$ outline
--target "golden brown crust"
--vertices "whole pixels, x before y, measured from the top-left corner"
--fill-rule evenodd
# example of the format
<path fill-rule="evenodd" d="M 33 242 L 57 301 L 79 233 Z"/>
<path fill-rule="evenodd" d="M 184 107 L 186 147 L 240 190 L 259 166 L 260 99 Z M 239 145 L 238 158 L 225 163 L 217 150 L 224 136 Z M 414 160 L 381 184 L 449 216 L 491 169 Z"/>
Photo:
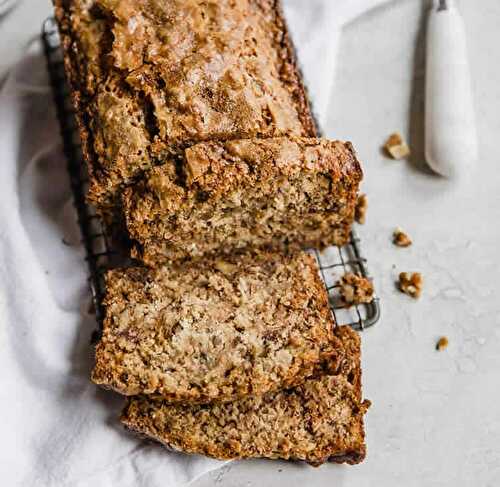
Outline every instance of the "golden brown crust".
<path fill-rule="evenodd" d="M 71 90 L 86 159 L 91 177 L 89 199 L 101 209 L 115 204 L 119 189 L 137 179 L 146 169 L 165 162 L 165 158 L 199 141 L 248 137 L 265 137 L 290 134 L 314 136 L 316 132 L 279 2 L 274 0 L 198 1 L 165 0 L 161 2 L 140 0 L 54 0 L 56 16 L 60 27 L 66 72 Z"/>
<path fill-rule="evenodd" d="M 326 357 L 335 357 L 335 340 L 332 334 L 333 322 L 324 285 L 319 277 L 317 265 L 312 256 L 302 253 L 292 256 L 254 253 L 155 269 L 135 268 L 110 271 L 107 275 L 107 288 L 103 336 L 96 349 L 96 362 L 92 377 L 93 381 L 127 395 L 156 394 L 173 401 L 192 402 L 226 401 L 249 394 L 258 394 L 299 383 L 313 372 L 315 366 Z"/>
<path fill-rule="evenodd" d="M 357 192 L 363 173 L 350 143 L 310 138 L 282 137 L 267 139 L 250 139 L 199 143 L 186 150 L 182 163 L 185 172 L 179 177 L 168 164 L 152 170 L 144 181 L 127 189 L 124 194 L 123 205 L 129 234 L 140 244 L 137 255 L 150 265 L 167 260 L 205 255 L 223 251 L 230 252 L 236 248 L 268 248 L 281 251 L 288 247 L 322 247 L 332 244 L 342 245 L 347 239 L 354 214 Z"/>
<path fill-rule="evenodd" d="M 341 359 L 322 375 L 309 379 L 293 389 L 269 393 L 261 397 L 244 398 L 230 403 L 186 406 L 174 405 L 142 396 L 131 398 L 122 414 L 121 420 L 131 430 L 156 440 L 173 449 L 191 453 L 199 453 L 221 459 L 236 459 L 253 457 L 276 458 L 303 460 L 315 465 L 328 461 L 340 463 L 358 463 L 364 459 L 366 451 L 364 440 L 363 416 L 369 406 L 369 401 L 361 401 L 360 341 L 358 335 L 348 327 L 338 327 L 334 333 L 339 342 L 338 349 Z"/>

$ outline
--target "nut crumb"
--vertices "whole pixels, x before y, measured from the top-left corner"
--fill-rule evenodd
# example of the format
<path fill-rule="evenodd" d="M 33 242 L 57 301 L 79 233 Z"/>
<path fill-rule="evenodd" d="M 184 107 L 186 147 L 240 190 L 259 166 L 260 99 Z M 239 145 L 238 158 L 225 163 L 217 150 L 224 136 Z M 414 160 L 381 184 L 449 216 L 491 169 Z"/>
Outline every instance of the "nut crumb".
<path fill-rule="evenodd" d="M 399 133 L 393 133 L 388 139 L 385 144 L 384 148 L 389 155 L 394 159 L 398 160 L 410 156 L 410 150 L 407 144 Z"/>
<path fill-rule="evenodd" d="M 233 274 L 238 270 L 237 266 L 226 261 L 222 260 L 217 260 L 215 263 L 215 268 L 223 274 L 227 276 L 229 276 Z"/>
<path fill-rule="evenodd" d="M 358 197 L 355 209 L 355 218 L 356 222 L 360 224 L 364 224 L 366 220 L 366 214 L 368 206 L 368 203 L 366 194 L 362 194 L 358 196 Z"/>
<path fill-rule="evenodd" d="M 343 303 L 347 305 L 354 305 L 364 303 L 370 303 L 373 301 L 374 293 L 374 288 L 372 282 L 366 278 L 358 274 L 350 273 L 345 273 L 337 283 L 340 287 L 340 295 Z"/>
<path fill-rule="evenodd" d="M 398 283 L 400 291 L 416 299 L 420 297 L 422 291 L 423 281 L 421 273 L 414 273 L 402 272 L 399 276 L 399 283 Z"/>
<path fill-rule="evenodd" d="M 412 245 L 412 241 L 409 236 L 398 227 L 394 232 L 393 235 L 393 242 L 396 246 L 403 247 L 407 247 L 411 245 Z"/>
<path fill-rule="evenodd" d="M 436 345 L 436 349 L 439 351 L 443 351 L 444 350 L 448 347 L 449 343 L 449 341 L 447 337 L 441 337 L 438 341 Z"/>

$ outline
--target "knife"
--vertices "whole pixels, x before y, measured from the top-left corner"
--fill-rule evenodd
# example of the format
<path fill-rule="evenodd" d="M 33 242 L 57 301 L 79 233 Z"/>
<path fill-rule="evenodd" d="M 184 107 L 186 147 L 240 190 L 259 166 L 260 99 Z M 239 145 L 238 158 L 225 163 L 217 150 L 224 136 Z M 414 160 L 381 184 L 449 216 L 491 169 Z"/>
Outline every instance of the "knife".
<path fill-rule="evenodd" d="M 470 71 L 467 55 L 466 37 L 464 22 L 454 0 L 435 0 L 429 14 L 426 53 L 425 124 L 425 152 L 427 163 L 435 172 L 450 178 L 457 178 L 470 173 L 477 163 L 478 149 Z"/>

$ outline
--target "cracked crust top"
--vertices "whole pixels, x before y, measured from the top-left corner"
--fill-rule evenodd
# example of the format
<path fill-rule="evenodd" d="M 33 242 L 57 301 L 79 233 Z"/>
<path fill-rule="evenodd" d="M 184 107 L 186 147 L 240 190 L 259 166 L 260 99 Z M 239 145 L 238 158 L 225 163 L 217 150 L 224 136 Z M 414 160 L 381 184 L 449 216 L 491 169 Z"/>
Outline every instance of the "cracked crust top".
<path fill-rule="evenodd" d="M 316 365 L 327 357 L 335 358 L 336 350 L 332 329 L 334 325 L 325 288 L 318 274 L 317 265 L 313 257 L 305 253 L 289 256 L 268 253 L 233 256 L 217 260 L 206 259 L 177 266 L 166 266 L 151 270 L 139 267 L 108 272 L 103 336 L 96 349 L 96 362 L 92 377 L 93 381 L 127 395 L 157 394 L 171 401 L 194 402 L 226 401 L 249 394 L 259 394 L 298 383 L 311 374 Z"/>
<path fill-rule="evenodd" d="M 252 137 L 265 137 L 288 134 L 315 136 L 316 130 L 296 66 L 294 55 L 278 0 L 54 0 L 65 54 L 65 66 L 80 126 L 84 152 L 91 174 L 90 200 L 99 206 L 110 204 L 120 188 L 137 178 L 145 169 L 163 162 L 165 156 L 200 141 Z"/>

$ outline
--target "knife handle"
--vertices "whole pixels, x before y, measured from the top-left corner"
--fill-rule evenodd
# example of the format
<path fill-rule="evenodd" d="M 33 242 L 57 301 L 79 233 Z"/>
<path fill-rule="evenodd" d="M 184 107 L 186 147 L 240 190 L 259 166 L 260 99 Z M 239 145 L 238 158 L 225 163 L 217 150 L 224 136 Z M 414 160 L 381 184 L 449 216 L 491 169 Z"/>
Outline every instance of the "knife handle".
<path fill-rule="evenodd" d="M 428 165 L 436 172 L 444 176 L 454 178 L 470 172 L 477 162 L 478 148 L 470 73 L 467 55 L 465 28 L 462 18 L 453 0 L 435 2 L 428 19 L 426 75 L 425 112 L 425 153 Z"/>

